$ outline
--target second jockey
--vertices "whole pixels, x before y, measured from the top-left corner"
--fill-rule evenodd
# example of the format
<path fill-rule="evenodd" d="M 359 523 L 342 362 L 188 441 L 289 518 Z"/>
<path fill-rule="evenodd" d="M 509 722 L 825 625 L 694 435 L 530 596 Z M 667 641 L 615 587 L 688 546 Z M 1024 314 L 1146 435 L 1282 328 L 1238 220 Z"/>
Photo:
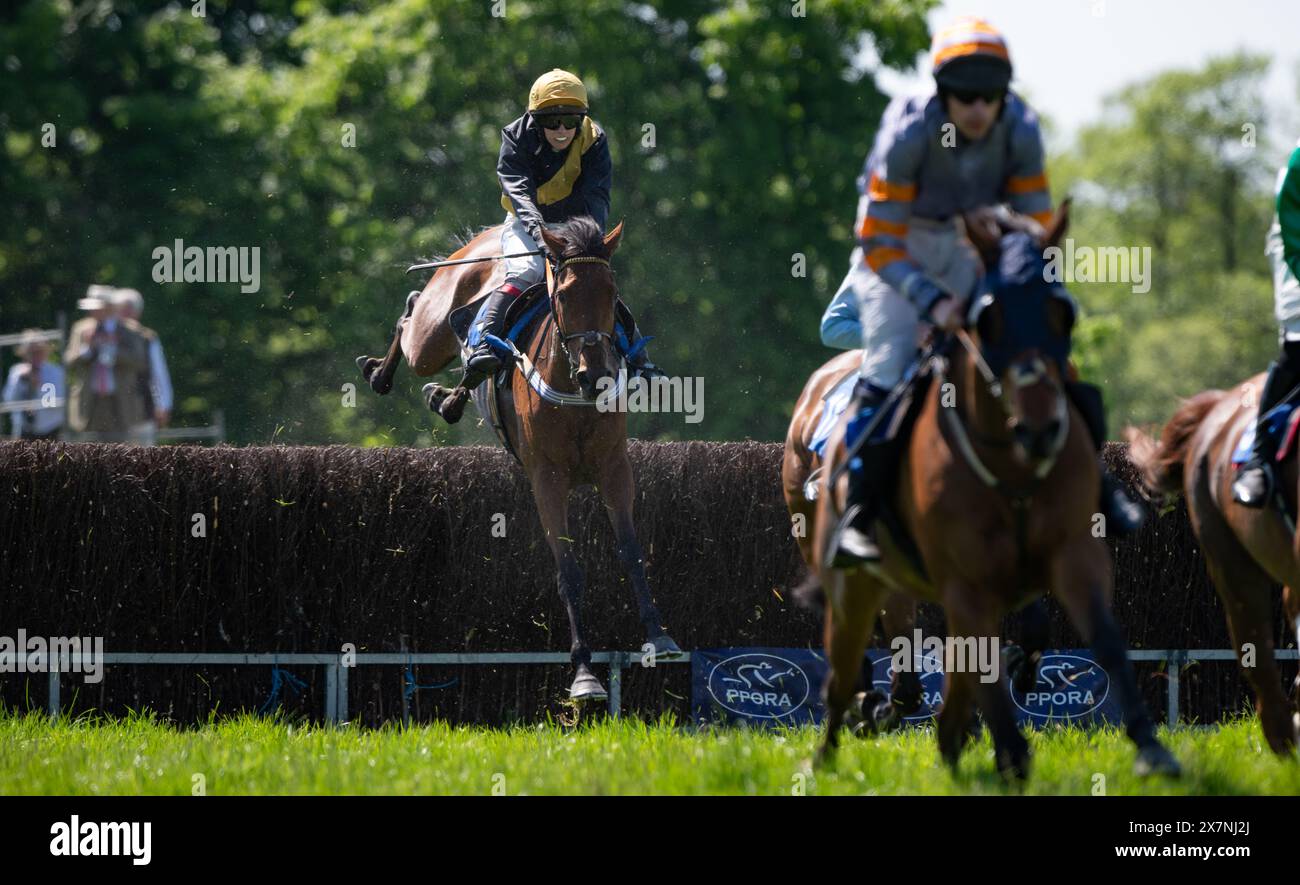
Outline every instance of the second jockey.
<path fill-rule="evenodd" d="M 929 95 L 895 98 L 887 107 L 858 184 L 860 196 L 856 225 L 858 242 L 849 271 L 823 318 L 821 332 L 825 345 L 846 349 L 862 346 L 864 354 L 845 439 L 851 446 L 918 356 L 918 323 L 925 321 L 948 333 L 962 327 L 966 305 L 983 273 L 980 259 L 960 228 L 961 213 L 1001 204 L 1046 226 L 1052 215 L 1040 128 L 1034 110 L 1008 89 L 1014 72 L 1002 34 L 981 18 L 964 18 L 936 34 L 932 48 L 936 90 Z M 841 569 L 880 559 L 873 528 L 883 487 L 881 446 L 862 445 L 850 465 L 848 506 L 833 543 L 832 565 Z M 1140 527 L 1144 515 L 1103 468 L 1102 511 L 1118 535 Z M 1089 385 L 1067 382 L 1070 398 L 1081 412 L 1098 449 L 1105 443 L 1104 414 L 1099 390 Z"/>

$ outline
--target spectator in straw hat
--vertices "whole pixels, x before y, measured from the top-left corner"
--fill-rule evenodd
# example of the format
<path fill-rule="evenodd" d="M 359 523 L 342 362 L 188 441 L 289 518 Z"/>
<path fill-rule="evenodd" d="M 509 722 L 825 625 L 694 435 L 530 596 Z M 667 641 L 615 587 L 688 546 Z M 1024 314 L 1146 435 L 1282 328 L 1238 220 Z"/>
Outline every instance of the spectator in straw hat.
<path fill-rule="evenodd" d="M 40 400 L 44 404 L 40 407 L 11 412 L 14 439 L 56 439 L 63 425 L 64 419 L 62 403 L 66 396 L 65 373 L 61 366 L 48 362 L 49 345 L 38 329 L 25 330 L 16 351 L 21 361 L 10 369 L 3 390 L 3 402 L 8 403 Z"/>
<path fill-rule="evenodd" d="M 167 426 L 171 415 L 173 396 L 170 378 L 160 341 L 155 331 L 139 322 L 143 309 L 143 296 L 136 289 L 122 288 L 114 291 L 112 300 L 124 325 L 143 337 L 147 343 L 149 360 L 148 368 L 140 374 L 137 388 L 143 404 L 145 419 L 132 430 L 137 441 L 145 445 L 154 445 L 158 428 Z"/>
<path fill-rule="evenodd" d="M 90 314 L 75 323 L 70 334 L 64 362 L 73 376 L 70 395 L 68 424 L 71 430 L 89 435 L 97 442 L 131 442 L 130 430 L 145 420 L 143 404 L 137 391 L 138 377 L 148 367 L 148 347 L 144 338 L 120 322 L 111 303 L 112 287 L 92 285 L 77 306 Z"/>

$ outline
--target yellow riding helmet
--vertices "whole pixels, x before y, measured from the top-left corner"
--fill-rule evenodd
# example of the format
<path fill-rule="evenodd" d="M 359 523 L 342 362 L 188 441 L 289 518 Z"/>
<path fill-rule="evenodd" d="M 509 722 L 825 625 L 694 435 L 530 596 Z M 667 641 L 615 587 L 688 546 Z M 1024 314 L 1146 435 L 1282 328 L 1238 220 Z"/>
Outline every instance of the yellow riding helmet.
<path fill-rule="evenodd" d="M 529 91 L 528 111 L 535 112 L 545 110 L 549 112 L 588 112 L 587 91 L 581 80 L 575 75 L 558 67 L 538 77 Z"/>
<path fill-rule="evenodd" d="M 1000 32 L 986 20 L 972 16 L 961 18 L 935 34 L 932 45 L 933 74 L 939 86 L 953 90 L 980 91 L 1006 90 L 1012 78 L 1013 70 L 1006 42 Z"/>

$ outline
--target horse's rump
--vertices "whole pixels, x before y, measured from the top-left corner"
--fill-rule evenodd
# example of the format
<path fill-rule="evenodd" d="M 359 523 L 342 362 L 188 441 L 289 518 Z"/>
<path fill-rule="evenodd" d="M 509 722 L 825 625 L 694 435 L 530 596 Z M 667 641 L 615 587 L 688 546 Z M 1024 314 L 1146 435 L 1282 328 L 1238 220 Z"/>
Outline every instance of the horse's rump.
<path fill-rule="evenodd" d="M 424 288 L 416 302 L 413 315 L 404 327 L 402 346 L 408 362 L 418 375 L 428 376 L 446 369 L 457 357 L 460 348 L 449 320 L 454 311 L 484 296 L 503 282 L 504 267 L 501 261 L 485 261 L 438 268 Z M 499 254 L 501 225 L 493 225 L 480 231 L 467 243 L 450 255 L 449 259 L 485 257 Z"/>

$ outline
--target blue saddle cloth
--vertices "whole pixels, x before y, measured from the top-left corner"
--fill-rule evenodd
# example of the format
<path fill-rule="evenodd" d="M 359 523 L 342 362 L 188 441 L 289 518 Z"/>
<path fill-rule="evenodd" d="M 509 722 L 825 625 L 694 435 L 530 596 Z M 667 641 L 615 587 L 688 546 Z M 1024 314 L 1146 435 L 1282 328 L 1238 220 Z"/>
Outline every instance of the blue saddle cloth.
<path fill-rule="evenodd" d="M 1277 450 L 1279 459 L 1286 456 L 1288 447 L 1282 444 L 1286 442 L 1284 438 L 1291 423 L 1297 403 L 1291 402 L 1283 402 L 1264 415 L 1265 432 L 1278 442 Z M 1232 455 L 1232 463 L 1239 466 L 1249 461 L 1257 430 L 1257 422 L 1251 421 L 1243 432 Z"/>
<path fill-rule="evenodd" d="M 542 311 L 548 307 L 548 297 L 540 291 L 516 316 L 505 338 L 518 348 L 523 349 L 520 338 Z M 628 361 L 633 360 L 655 336 L 643 336 L 634 345 L 630 342 L 622 322 L 616 316 L 614 340 L 616 350 Z M 486 307 L 486 298 L 477 310 L 473 323 L 466 327 L 461 337 L 471 349 L 477 347 L 480 342 L 479 322 Z M 500 339 L 488 333 L 487 341 L 504 359 L 510 356 L 510 348 Z M 519 298 L 528 298 L 534 289 L 530 289 L 528 293 L 522 294 Z"/>
<path fill-rule="evenodd" d="M 824 458 L 826 445 L 838 421 L 852 401 L 854 389 L 858 378 L 857 369 L 849 372 L 824 395 L 822 415 L 814 431 L 810 444 L 810 450 L 820 458 Z"/>

